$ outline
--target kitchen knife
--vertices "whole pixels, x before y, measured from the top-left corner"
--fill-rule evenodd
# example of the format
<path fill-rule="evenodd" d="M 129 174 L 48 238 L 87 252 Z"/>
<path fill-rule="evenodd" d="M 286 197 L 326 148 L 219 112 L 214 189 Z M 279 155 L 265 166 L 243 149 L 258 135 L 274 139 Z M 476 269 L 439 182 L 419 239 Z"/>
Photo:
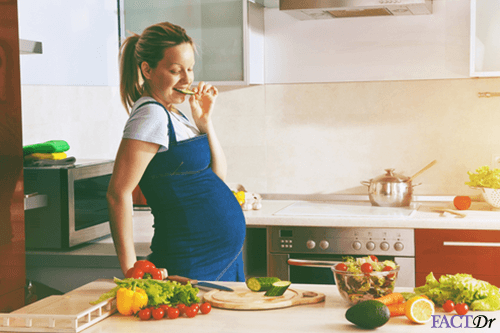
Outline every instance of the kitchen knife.
<path fill-rule="evenodd" d="M 207 288 L 210 289 L 217 289 L 225 291 L 234 291 L 233 289 L 220 285 L 208 282 L 195 280 L 196 279 L 190 279 L 185 277 L 174 275 L 170 276 L 166 278 L 171 281 L 176 281 L 184 285 L 190 282 L 193 287 L 197 287 L 203 289 Z"/>

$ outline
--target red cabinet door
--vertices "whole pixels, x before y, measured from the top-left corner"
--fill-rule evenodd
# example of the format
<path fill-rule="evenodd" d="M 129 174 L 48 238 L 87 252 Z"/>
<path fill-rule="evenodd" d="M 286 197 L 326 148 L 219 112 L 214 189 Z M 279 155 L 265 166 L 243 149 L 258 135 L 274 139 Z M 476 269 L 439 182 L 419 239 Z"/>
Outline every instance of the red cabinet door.
<path fill-rule="evenodd" d="M 444 274 L 450 274 L 465 273 L 470 274 L 475 278 L 486 281 L 496 286 L 500 286 L 500 230 L 459 230 L 437 229 L 415 229 L 416 270 L 416 287 L 425 284 L 425 278 L 431 271 L 437 279 Z"/>
<path fill-rule="evenodd" d="M 24 218 L 24 193 L 21 110 L 21 96 L 19 54 L 18 17 L 16 1 L 0 1 L 0 156 L 0 305 L 0 311 L 9 311 L 17 309 L 24 304 L 25 266 Z"/>

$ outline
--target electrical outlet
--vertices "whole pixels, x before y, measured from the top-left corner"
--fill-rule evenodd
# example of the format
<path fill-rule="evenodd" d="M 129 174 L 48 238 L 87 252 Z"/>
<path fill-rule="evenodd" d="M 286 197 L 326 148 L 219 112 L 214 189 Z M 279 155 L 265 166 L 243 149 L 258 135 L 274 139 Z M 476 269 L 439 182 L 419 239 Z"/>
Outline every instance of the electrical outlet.
<path fill-rule="evenodd" d="M 493 154 L 492 156 L 491 167 L 494 169 L 500 168 L 500 153 L 498 154 Z"/>

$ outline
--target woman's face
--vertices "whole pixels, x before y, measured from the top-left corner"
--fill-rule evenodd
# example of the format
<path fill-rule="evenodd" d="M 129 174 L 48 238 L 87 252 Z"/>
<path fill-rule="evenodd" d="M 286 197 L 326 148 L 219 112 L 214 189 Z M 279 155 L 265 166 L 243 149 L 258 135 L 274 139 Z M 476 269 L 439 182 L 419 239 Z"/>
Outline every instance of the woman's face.
<path fill-rule="evenodd" d="M 194 80 L 194 74 L 193 69 L 195 60 L 193 47 L 189 43 L 184 43 L 179 45 L 165 49 L 163 58 L 158 64 L 156 68 L 151 68 L 145 61 L 141 65 L 142 71 L 149 85 L 149 89 L 148 93 L 154 98 L 168 108 L 173 104 L 181 103 L 185 100 L 186 95 L 174 90 L 174 88 L 181 89 L 188 89 Z"/>

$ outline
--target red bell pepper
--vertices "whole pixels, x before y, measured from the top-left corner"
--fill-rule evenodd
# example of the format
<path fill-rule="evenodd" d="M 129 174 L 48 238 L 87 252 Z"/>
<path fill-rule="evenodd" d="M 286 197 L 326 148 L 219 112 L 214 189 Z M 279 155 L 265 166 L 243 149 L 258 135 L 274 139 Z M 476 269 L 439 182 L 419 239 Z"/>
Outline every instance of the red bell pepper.
<path fill-rule="evenodd" d="M 126 274 L 126 278 L 142 279 L 146 278 L 150 278 L 160 280 L 162 280 L 162 276 L 161 272 L 152 262 L 145 260 L 140 260 L 135 262 L 134 266 L 128 270 Z"/>

